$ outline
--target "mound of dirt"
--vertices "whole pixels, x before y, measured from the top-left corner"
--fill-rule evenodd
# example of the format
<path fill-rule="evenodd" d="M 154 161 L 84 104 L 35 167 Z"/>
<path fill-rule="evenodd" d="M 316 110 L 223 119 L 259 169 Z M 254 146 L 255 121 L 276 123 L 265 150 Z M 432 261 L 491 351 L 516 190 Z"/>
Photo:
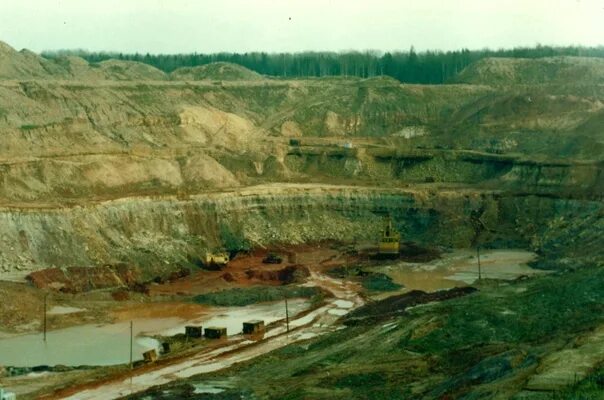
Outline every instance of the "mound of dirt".
<path fill-rule="evenodd" d="M 117 287 L 128 287 L 136 284 L 140 277 L 140 273 L 136 268 L 123 264 L 119 264 L 114 266 L 109 265 L 96 267 L 71 267 L 63 269 L 59 268 L 52 268 L 36 271 L 27 276 L 27 280 L 37 288 L 57 290 L 62 292 L 71 293 L 77 293 L 97 289 Z"/>
<path fill-rule="evenodd" d="M 345 317 L 345 325 L 372 324 L 377 321 L 389 318 L 403 314 L 407 308 L 413 307 L 422 304 L 443 301 L 471 294 L 478 290 L 472 287 L 462 287 L 430 293 L 418 290 L 414 290 L 400 295 L 392 296 L 382 300 L 367 304 L 353 311 Z"/>
<path fill-rule="evenodd" d="M 262 281 L 273 281 L 288 284 L 299 282 L 303 282 L 311 274 L 307 267 L 300 265 L 291 265 L 278 270 L 267 270 L 249 269 L 245 271 L 246 277 L 249 279 L 256 279 Z"/>
<path fill-rule="evenodd" d="M 460 83 L 483 84 L 491 85 L 496 84 L 566 84 L 570 82 L 577 83 L 595 84 L 604 82 L 604 60 L 599 58 L 567 57 L 554 57 L 552 58 L 528 59 L 496 58 L 487 58 L 472 64 L 460 73 L 455 80 Z"/>
<path fill-rule="evenodd" d="M 401 84 L 401 82 L 394 78 L 386 75 L 380 75 L 382 76 L 377 76 L 365 79 L 360 82 L 360 86 L 372 87 L 389 86 L 396 86 Z"/>
<path fill-rule="evenodd" d="M 99 63 L 89 65 L 93 68 L 100 68 L 105 78 L 105 79 L 112 80 L 163 80 L 167 79 L 166 74 L 160 70 L 149 65 L 140 62 L 116 60 L 107 60 Z"/>
<path fill-rule="evenodd" d="M 164 80 L 168 79 L 165 73 L 151 66 L 139 62 L 115 60 L 109 60 L 98 63 L 89 63 L 82 58 L 72 56 L 47 59 L 26 49 L 17 51 L 5 43 L 0 42 L 0 80 L 29 80 L 36 79 L 53 80 L 74 79 L 83 81 L 92 80 L 144 80 L 149 81 Z"/>
<path fill-rule="evenodd" d="M 50 78 L 54 75 L 61 77 L 65 77 L 65 71 L 54 63 L 27 50 L 17 51 L 4 42 L 0 42 L 0 79 L 5 80 L 9 80 L 45 79 Z"/>
<path fill-rule="evenodd" d="M 203 154 L 198 154 L 187 159 L 182 167 L 182 173 L 184 178 L 188 185 L 194 185 L 197 183 L 203 183 L 210 187 L 229 187 L 238 186 L 239 183 L 233 173 L 227 169 L 213 158 Z"/>
<path fill-rule="evenodd" d="M 100 80 L 104 79 L 104 75 L 99 68 L 91 68 L 88 62 L 83 58 L 75 56 L 68 56 L 64 57 L 60 57 L 54 60 L 56 64 L 65 70 L 68 75 L 72 78 L 85 81 Z"/>
<path fill-rule="evenodd" d="M 261 75 L 242 66 L 236 64 L 224 62 L 217 62 L 201 66 L 180 68 L 171 73 L 171 78 L 175 80 L 193 81 L 200 80 L 218 80 L 235 81 L 260 80 L 264 78 Z"/>

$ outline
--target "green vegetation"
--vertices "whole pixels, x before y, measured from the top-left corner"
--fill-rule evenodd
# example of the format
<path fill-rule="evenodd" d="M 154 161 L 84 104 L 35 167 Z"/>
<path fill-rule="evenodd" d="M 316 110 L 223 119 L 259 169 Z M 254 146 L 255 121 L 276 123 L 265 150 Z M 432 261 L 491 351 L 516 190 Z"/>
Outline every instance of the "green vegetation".
<path fill-rule="evenodd" d="M 391 278 L 387 275 L 382 273 L 372 273 L 363 278 L 362 283 L 363 288 L 367 290 L 376 292 L 381 291 L 393 291 L 401 288 L 402 286 L 393 282 Z"/>
<path fill-rule="evenodd" d="M 401 346 L 417 351 L 432 353 L 445 353 L 468 346 L 478 346 L 490 343 L 532 343 L 563 336 L 582 330 L 588 330 L 604 322 L 604 268 L 590 268 L 579 272 L 541 278 L 527 285 L 525 290 L 517 294 L 500 297 L 505 291 L 486 292 L 460 299 L 454 302 L 438 304 L 433 311 L 441 316 L 442 327 L 431 332 L 425 336 L 414 340 L 401 342 Z"/>
<path fill-rule="evenodd" d="M 382 273 L 367 271 L 361 266 L 349 266 L 347 267 L 337 267 L 328 271 L 328 274 L 336 278 L 345 279 L 349 279 L 351 278 L 360 281 L 364 289 L 371 292 L 389 291 L 393 291 L 401 288 L 402 286 L 393 282 L 391 278 L 387 275 Z"/>
<path fill-rule="evenodd" d="M 551 275 L 492 288 L 463 297 L 411 309 L 404 315 L 377 323 L 353 326 L 303 343 L 293 344 L 226 371 L 161 388 L 164 393 L 176 393 L 205 379 L 225 379 L 235 383 L 239 389 L 258 398 L 277 399 L 379 399 L 494 398 L 513 398 L 523 386 L 526 378 L 546 355 L 559 350 L 604 322 L 604 269 L 586 267 L 577 271 Z M 596 399 L 602 392 L 604 371 L 599 369 L 582 382 L 551 398 L 558 399 Z"/>
<path fill-rule="evenodd" d="M 359 52 L 355 51 L 337 53 L 333 52 L 270 53 L 256 52 L 240 54 L 235 53 L 193 54 L 130 54 L 103 52 L 88 52 L 81 50 L 63 50 L 43 53 L 44 57 L 55 58 L 68 55 L 80 56 L 90 62 L 98 62 L 109 59 L 113 59 L 144 62 L 168 73 L 183 67 L 193 67 L 218 62 L 226 62 L 238 64 L 264 75 L 283 77 L 300 77 L 349 76 L 366 78 L 381 75 L 387 75 L 404 82 L 416 83 L 439 84 L 451 81 L 466 67 L 476 61 L 490 57 L 535 58 L 563 56 L 604 57 L 604 47 L 593 47 L 589 48 L 572 46 L 564 47 L 536 46 L 537 47 L 493 50 L 470 50 L 466 49 L 445 52 L 439 51 L 416 52 L 412 46 L 409 51 L 380 54 L 374 51 Z"/>
<path fill-rule="evenodd" d="M 281 286 L 274 287 L 268 286 L 259 286 L 247 288 L 237 288 L 229 289 L 218 292 L 199 295 L 194 297 L 195 303 L 217 306 L 244 306 L 257 303 L 283 300 L 285 298 L 312 298 L 322 296 L 323 292 L 319 288 L 315 287 Z"/>
<path fill-rule="evenodd" d="M 601 367 L 585 379 L 579 382 L 575 385 L 553 396 L 552 400 L 583 400 L 600 399 L 604 398 L 604 367 Z"/>
<path fill-rule="evenodd" d="M 243 234 L 240 232 L 236 232 L 228 225 L 224 223 L 221 223 L 219 232 L 221 241 L 224 245 L 225 249 L 231 252 L 244 251 L 248 251 L 252 248 L 251 243 L 245 239 Z"/>

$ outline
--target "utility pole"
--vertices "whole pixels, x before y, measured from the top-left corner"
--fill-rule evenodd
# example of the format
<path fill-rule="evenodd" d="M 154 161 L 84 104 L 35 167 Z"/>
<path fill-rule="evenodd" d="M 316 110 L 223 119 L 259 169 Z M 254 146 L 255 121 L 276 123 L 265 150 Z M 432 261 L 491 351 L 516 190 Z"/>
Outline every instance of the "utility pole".
<path fill-rule="evenodd" d="M 45 293 L 44 298 L 44 308 L 43 327 L 43 339 L 45 343 L 47 339 L 47 301 L 48 293 Z"/>
<path fill-rule="evenodd" d="M 480 258 L 480 254 L 479 250 L 480 248 L 478 245 L 476 248 L 477 257 L 478 267 L 478 279 L 480 282 L 481 278 L 481 267 Z"/>
<path fill-rule="evenodd" d="M 285 301 L 286 319 L 286 329 L 289 334 L 289 321 L 288 306 L 287 297 L 285 297 Z"/>
<path fill-rule="evenodd" d="M 130 369 L 133 369 L 133 321 L 130 321 L 130 358 L 129 356 Z"/>

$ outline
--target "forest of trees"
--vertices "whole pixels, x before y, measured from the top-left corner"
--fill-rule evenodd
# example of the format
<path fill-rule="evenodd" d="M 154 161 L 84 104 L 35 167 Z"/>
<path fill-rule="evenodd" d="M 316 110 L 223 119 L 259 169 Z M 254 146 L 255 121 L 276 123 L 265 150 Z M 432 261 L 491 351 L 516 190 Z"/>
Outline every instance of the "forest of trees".
<path fill-rule="evenodd" d="M 469 64 L 486 57 L 539 58 L 543 57 L 564 56 L 604 57 L 604 47 L 553 47 L 540 45 L 535 47 L 494 50 L 485 50 L 434 51 L 416 52 L 412 46 L 409 51 L 383 53 L 372 51 L 277 53 L 255 52 L 246 53 L 182 54 L 130 54 L 107 52 L 90 52 L 83 50 L 65 50 L 45 52 L 41 55 L 50 58 L 75 54 L 91 62 L 97 62 L 113 58 L 121 60 L 139 61 L 153 66 L 168 73 L 180 67 L 192 67 L 220 61 L 235 63 L 264 75 L 280 77 L 295 77 L 352 76 L 365 78 L 380 75 L 386 75 L 408 83 L 438 84 L 448 82 Z"/>

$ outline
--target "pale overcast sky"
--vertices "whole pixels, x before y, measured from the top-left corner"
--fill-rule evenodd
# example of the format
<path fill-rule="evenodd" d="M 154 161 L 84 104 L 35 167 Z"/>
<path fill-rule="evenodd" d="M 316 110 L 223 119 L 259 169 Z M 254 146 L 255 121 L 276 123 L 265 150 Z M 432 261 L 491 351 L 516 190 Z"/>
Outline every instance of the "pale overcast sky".
<path fill-rule="evenodd" d="M 174 53 L 187 52 L 215 52 L 333 50 L 407 50 L 413 44 L 417 50 L 431 49 L 494 48 L 541 44 L 568 45 L 604 45 L 604 0 L 374 0 L 366 1 L 344 0 L 63 0 L 0 0 L 0 39 L 18 49 L 27 48 L 37 52 L 50 49 L 75 48 L 129 52 Z"/>

